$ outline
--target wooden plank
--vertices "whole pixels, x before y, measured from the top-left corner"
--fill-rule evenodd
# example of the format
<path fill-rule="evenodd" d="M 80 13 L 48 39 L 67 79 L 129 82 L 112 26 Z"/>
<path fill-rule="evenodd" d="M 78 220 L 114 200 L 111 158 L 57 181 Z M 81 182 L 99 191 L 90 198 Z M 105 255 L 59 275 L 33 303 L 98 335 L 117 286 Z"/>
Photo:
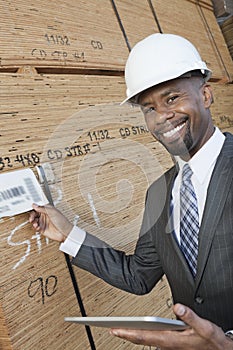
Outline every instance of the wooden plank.
<path fill-rule="evenodd" d="M 3 255 L 7 262 L 3 270 L 9 274 L 1 283 L 3 291 L 3 298 L 0 302 L 4 305 L 5 313 L 5 319 L 11 339 L 13 349 L 43 349 L 47 348 L 56 349 L 62 349 L 62 340 L 66 343 L 68 339 L 73 337 L 69 325 L 64 324 L 63 319 L 67 312 L 70 313 L 74 310 L 80 315 L 72 290 L 71 283 L 66 273 L 64 261 L 56 252 L 56 248 L 51 249 L 52 243 L 47 250 L 45 250 L 46 244 L 42 238 L 40 249 L 35 241 L 32 234 L 26 224 L 27 216 L 21 217 L 10 222 L 8 227 L 11 231 L 3 234 L 2 239 L 6 240 L 6 238 L 12 231 L 12 226 L 19 229 L 12 234 L 8 247 L 4 245 L 8 252 Z M 29 248 L 30 259 L 25 264 L 12 269 Z M 88 348 L 88 342 L 83 331 L 77 335 L 80 339 L 80 344 L 81 348 Z M 9 260 L 10 246 L 16 254 L 13 259 Z M 14 249 L 17 244 L 19 249 Z M 46 254 L 41 253 L 44 249 Z"/>
<path fill-rule="evenodd" d="M 233 85 L 231 84 L 222 84 L 212 83 L 211 85 L 213 90 L 214 98 L 214 102 L 211 108 L 212 114 L 213 119 L 215 124 L 216 125 L 221 129 L 224 131 L 228 131 L 232 133 L 233 129 L 233 120 L 232 103 L 233 89 Z"/>
<path fill-rule="evenodd" d="M 5 350 L 12 350 L 12 348 L 8 332 L 5 322 L 4 314 L 2 308 L 0 304 L 0 349 Z"/>
<path fill-rule="evenodd" d="M 233 60 L 233 14 L 230 16 L 225 20 L 221 22 L 220 21 L 220 26 L 224 37 L 229 50 L 230 54 Z"/>
<path fill-rule="evenodd" d="M 77 3 L 72 0 L 49 2 L 45 0 L 15 0 L 11 1 L 7 0 L 0 3 L 1 23 L 0 35 L 1 47 L 1 52 L 0 69 L 10 69 L 17 68 L 23 65 L 29 65 L 39 68 L 76 69 L 80 68 L 106 70 L 123 70 L 128 51 L 117 20 L 109 0 L 102 0 L 100 8 L 99 1 L 93 0 L 87 2 L 82 0 Z"/>
<path fill-rule="evenodd" d="M 115 0 L 115 2 L 118 12 L 129 42 L 130 46 L 132 47 L 139 41 L 143 39 L 147 36 L 153 33 L 159 32 L 159 29 L 149 5 L 149 1 L 145 0 L 136 1 L 132 0 Z"/>
<path fill-rule="evenodd" d="M 225 17 L 231 14 L 233 14 L 233 4 L 231 0 L 212 0 L 214 8 L 214 12 L 217 18 Z"/>

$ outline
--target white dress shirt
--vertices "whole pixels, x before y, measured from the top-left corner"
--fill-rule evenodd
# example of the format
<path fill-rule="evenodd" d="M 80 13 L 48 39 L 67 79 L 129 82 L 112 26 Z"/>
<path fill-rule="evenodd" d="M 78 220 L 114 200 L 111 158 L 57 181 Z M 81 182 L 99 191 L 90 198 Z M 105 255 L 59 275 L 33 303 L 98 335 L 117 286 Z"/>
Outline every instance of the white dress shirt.
<path fill-rule="evenodd" d="M 196 154 L 190 159 L 188 163 L 192 170 L 193 174 L 191 179 L 196 193 L 198 203 L 199 217 L 199 225 L 202 219 L 206 197 L 208 187 L 211 176 L 218 156 L 222 148 L 225 138 L 225 137 L 218 128 L 215 128 L 215 132 L 212 136 Z M 175 157 L 179 164 L 180 170 L 175 180 L 172 192 L 173 212 L 173 220 L 175 232 L 178 242 L 180 242 L 180 208 L 179 201 L 180 203 L 179 191 L 181 183 L 181 179 L 182 169 L 185 163 L 181 158 Z M 84 241 L 86 236 L 86 232 L 75 225 L 67 238 L 60 246 L 60 250 L 74 257 L 76 256 Z"/>
<path fill-rule="evenodd" d="M 225 137 L 219 129 L 215 127 L 215 132 L 211 137 L 195 155 L 187 162 L 193 172 L 191 179 L 196 195 L 197 199 L 199 218 L 199 226 L 201 225 L 205 204 L 207 193 L 207 191 L 212 173 L 218 157 L 224 143 Z M 172 193 L 173 215 L 173 220 L 174 230 L 178 241 L 180 244 L 180 189 L 182 177 L 182 171 L 183 167 L 186 163 L 179 157 L 175 157 L 179 165 L 179 172 L 174 182 Z"/>

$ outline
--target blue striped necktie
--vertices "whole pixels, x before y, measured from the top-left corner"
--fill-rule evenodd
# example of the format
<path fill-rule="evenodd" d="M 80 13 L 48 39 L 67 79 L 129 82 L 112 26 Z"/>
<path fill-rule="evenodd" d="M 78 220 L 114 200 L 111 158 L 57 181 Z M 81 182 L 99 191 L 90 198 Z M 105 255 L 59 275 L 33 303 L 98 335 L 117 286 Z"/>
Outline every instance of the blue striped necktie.
<path fill-rule="evenodd" d="M 198 242 L 199 222 L 198 208 L 196 196 L 193 185 L 191 181 L 191 177 L 193 173 L 191 169 L 188 164 L 185 164 L 183 168 L 182 175 L 182 181 L 180 191 L 180 247 L 189 265 L 191 271 L 194 277 L 195 277 L 197 270 Z"/>

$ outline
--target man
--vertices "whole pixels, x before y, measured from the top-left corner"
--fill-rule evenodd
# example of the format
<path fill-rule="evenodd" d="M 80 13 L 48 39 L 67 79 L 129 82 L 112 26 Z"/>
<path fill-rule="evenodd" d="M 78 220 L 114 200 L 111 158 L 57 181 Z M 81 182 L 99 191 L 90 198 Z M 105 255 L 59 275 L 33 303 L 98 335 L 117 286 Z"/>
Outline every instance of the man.
<path fill-rule="evenodd" d="M 71 223 L 59 212 L 51 206 L 42 207 L 34 206 L 30 217 L 33 227 L 50 238 L 62 242 L 61 249 L 73 256 L 73 263 L 119 288 L 135 294 L 144 294 L 149 292 L 165 273 L 171 288 L 174 302 L 174 313 L 192 327 L 182 332 L 167 331 L 161 332 L 155 331 L 111 330 L 113 334 L 139 344 L 158 346 L 164 349 L 199 349 L 206 350 L 233 349 L 233 341 L 223 333 L 233 329 L 233 200 L 232 182 L 233 166 L 233 136 L 228 133 L 224 135 L 213 125 L 210 110 L 213 99 L 211 87 L 207 82 L 211 73 L 193 45 L 182 37 L 170 34 L 153 34 L 137 44 L 130 53 L 126 66 L 125 74 L 127 87 L 127 98 L 124 102 L 135 103 L 142 108 L 149 131 L 177 159 L 177 164 L 151 185 L 147 192 L 144 216 L 139 238 L 133 255 L 126 256 L 124 252 L 118 251 L 77 227 L 72 227 Z"/>

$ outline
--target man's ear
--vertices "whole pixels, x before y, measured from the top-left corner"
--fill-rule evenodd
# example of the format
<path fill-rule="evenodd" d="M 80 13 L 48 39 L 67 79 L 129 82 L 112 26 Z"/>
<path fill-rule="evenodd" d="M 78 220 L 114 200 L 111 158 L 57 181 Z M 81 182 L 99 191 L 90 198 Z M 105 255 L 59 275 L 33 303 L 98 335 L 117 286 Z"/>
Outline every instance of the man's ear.
<path fill-rule="evenodd" d="M 205 108 L 210 108 L 211 104 L 214 102 L 212 89 L 210 85 L 206 83 L 203 86 L 203 95 Z"/>

